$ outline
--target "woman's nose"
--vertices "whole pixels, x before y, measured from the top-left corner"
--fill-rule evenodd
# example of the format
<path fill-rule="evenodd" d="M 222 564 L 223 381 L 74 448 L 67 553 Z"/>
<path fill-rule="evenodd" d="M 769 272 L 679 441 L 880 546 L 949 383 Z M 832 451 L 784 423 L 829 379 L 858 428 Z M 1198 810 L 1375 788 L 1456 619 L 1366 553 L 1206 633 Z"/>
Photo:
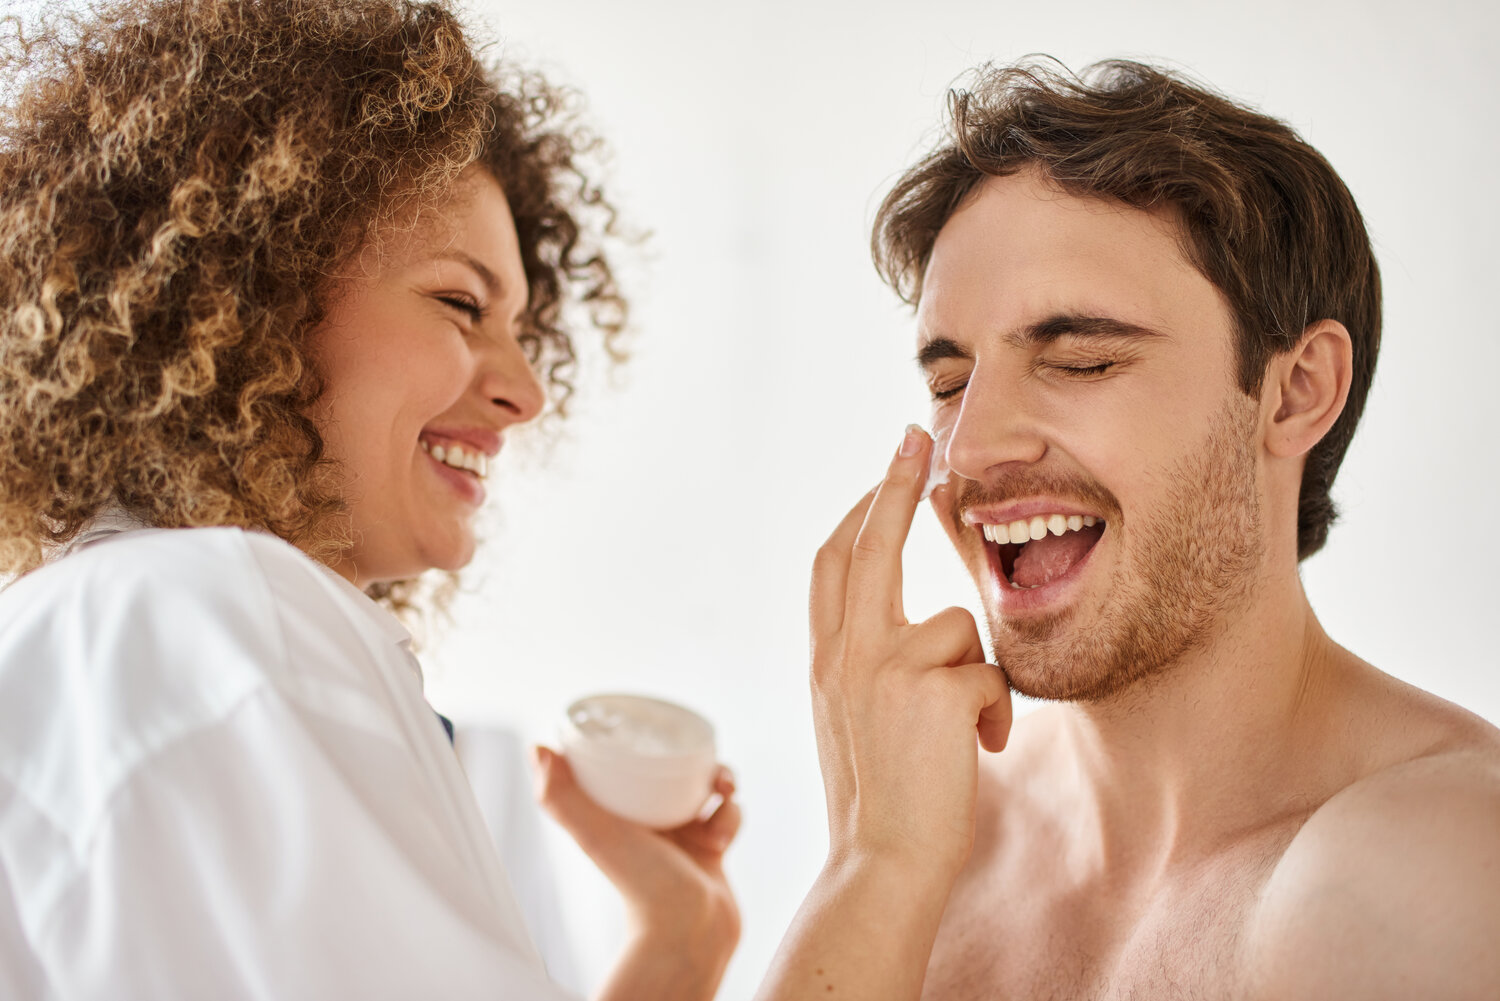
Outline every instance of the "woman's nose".
<path fill-rule="evenodd" d="M 478 390 L 491 405 L 505 412 L 513 424 L 531 420 L 542 412 L 547 402 L 547 392 L 517 335 L 508 332 L 486 340 L 479 359 Z"/>

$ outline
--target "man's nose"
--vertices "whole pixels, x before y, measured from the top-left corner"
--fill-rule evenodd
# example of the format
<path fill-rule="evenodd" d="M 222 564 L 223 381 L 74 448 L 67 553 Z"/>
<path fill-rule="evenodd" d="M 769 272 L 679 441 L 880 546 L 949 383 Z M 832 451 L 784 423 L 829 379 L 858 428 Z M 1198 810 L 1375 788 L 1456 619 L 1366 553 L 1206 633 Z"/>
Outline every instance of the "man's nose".
<path fill-rule="evenodd" d="M 547 393 L 520 340 L 514 333 L 507 332 L 486 339 L 478 350 L 477 389 L 490 405 L 503 413 L 509 423 L 521 423 L 537 417 L 546 405 Z"/>
<path fill-rule="evenodd" d="M 947 446 L 948 463 L 954 474 L 971 480 L 982 481 L 993 478 L 997 471 L 1011 463 L 1036 463 L 1046 454 L 1047 443 L 1028 393 L 1020 381 L 976 370 L 966 388 Z"/>

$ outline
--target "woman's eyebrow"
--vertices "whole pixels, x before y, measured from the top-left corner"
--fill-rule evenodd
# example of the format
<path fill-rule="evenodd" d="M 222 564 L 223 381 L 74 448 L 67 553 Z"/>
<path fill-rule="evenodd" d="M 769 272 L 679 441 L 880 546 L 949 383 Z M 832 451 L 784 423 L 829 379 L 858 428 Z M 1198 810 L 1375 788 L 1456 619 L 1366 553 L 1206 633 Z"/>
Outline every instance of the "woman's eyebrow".
<path fill-rule="evenodd" d="M 501 282 L 492 270 L 482 262 L 466 252 L 458 250 L 449 250 L 435 254 L 435 259 L 455 261 L 468 267 L 475 272 L 485 286 L 492 298 L 501 298 L 504 288 Z"/>

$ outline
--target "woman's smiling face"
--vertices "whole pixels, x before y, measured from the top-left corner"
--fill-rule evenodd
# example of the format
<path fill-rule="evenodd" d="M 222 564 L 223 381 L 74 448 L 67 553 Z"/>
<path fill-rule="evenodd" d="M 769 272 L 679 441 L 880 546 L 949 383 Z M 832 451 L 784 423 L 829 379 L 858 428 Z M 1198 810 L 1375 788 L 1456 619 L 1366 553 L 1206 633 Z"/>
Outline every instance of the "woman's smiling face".
<path fill-rule="evenodd" d="M 514 222 L 501 185 L 485 170 L 470 167 L 444 202 L 424 210 L 414 225 L 389 228 L 336 277 L 325 320 L 311 334 L 311 351 L 325 388 L 313 411 L 329 455 L 342 468 L 342 493 L 351 521 L 353 544 L 333 568 L 359 586 L 412 577 L 430 568 L 455 570 L 468 563 L 475 549 L 473 519 L 484 498 L 487 464 L 500 449 L 505 429 L 535 417 L 545 406 L 546 395 L 517 338 L 529 294 Z"/>

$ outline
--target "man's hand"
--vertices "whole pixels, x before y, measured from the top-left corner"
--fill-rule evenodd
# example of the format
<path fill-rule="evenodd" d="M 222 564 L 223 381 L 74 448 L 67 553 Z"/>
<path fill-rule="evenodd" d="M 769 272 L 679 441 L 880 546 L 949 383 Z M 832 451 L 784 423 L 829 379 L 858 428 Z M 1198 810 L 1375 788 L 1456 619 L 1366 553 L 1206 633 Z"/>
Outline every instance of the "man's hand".
<path fill-rule="evenodd" d="M 811 592 L 813 708 L 830 819 L 830 856 L 782 944 L 758 996 L 761 1001 L 807 1001 L 835 996 L 872 1001 L 910 1001 L 920 995 L 930 953 L 951 887 L 973 844 L 978 764 L 977 736 L 992 751 L 1004 747 L 1011 721 L 1009 690 L 999 669 L 985 662 L 972 616 L 952 608 L 916 625 L 906 621 L 901 594 L 901 552 L 926 480 L 931 442 L 920 429 L 910 428 L 881 485 L 854 508 L 817 554 Z"/>
<path fill-rule="evenodd" d="M 992 752 L 1004 748 L 1011 722 L 1009 691 L 1000 669 L 986 662 L 973 616 L 961 608 L 950 608 L 921 623 L 909 623 L 903 611 L 901 554 L 926 478 L 931 441 L 920 429 L 909 429 L 880 486 L 856 505 L 817 554 L 811 589 L 812 683 L 814 712 L 828 804 L 831 856 L 886 854 L 951 881 L 972 848 L 977 770 L 976 736 Z"/>

